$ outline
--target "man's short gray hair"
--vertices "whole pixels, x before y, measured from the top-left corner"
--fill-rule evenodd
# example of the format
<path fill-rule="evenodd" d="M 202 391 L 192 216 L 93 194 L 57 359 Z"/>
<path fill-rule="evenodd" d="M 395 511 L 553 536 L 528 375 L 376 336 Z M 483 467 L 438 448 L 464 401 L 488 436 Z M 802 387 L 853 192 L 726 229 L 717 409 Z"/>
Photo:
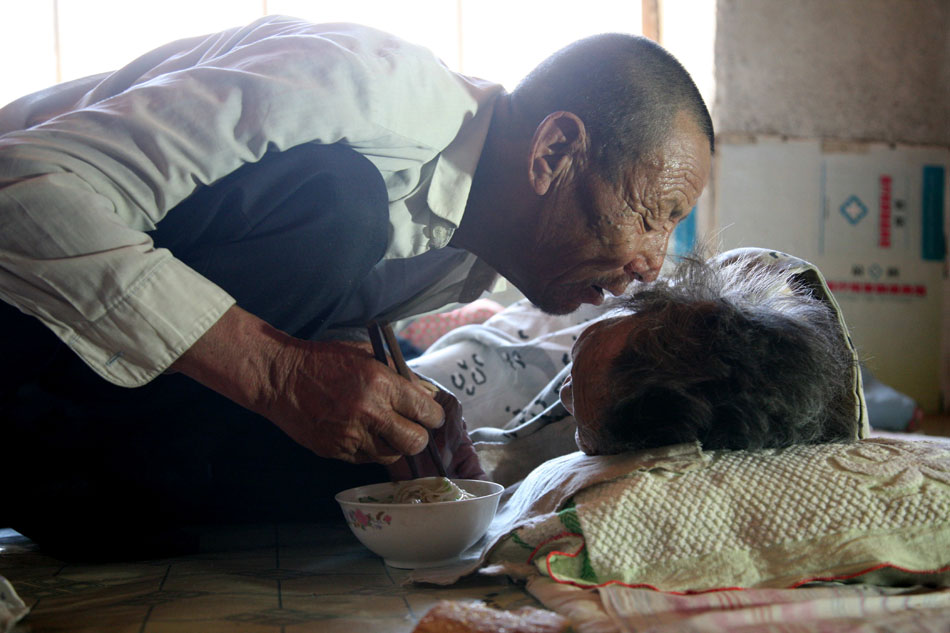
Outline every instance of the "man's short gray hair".
<path fill-rule="evenodd" d="M 634 164 L 659 147 L 668 137 L 675 115 L 685 111 L 708 140 L 711 152 L 715 146 L 712 121 L 699 91 L 686 70 L 668 51 L 646 37 L 615 33 L 587 37 L 567 46 L 550 56 L 522 80 L 512 93 L 513 104 L 532 129 L 554 111 L 570 111 L 582 119 L 589 134 L 593 167 L 609 182 L 616 183 L 623 169 Z"/>

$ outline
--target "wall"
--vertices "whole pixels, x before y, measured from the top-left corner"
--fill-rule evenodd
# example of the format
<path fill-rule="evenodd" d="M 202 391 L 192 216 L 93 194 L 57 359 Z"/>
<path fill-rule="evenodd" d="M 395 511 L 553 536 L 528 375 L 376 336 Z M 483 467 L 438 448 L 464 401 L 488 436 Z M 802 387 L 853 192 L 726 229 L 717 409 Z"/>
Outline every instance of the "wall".
<path fill-rule="evenodd" d="M 950 340 L 946 310 L 945 231 L 950 193 L 950 0 L 718 0 L 715 27 L 715 100 L 713 108 L 718 144 L 707 225 L 717 232 L 723 248 L 752 244 L 784 250 L 814 261 L 835 284 L 837 296 L 867 365 L 879 378 L 915 398 L 929 412 L 941 408 L 941 370 L 947 363 L 939 340 Z"/>
<path fill-rule="evenodd" d="M 717 13 L 716 54 L 716 120 L 719 133 L 737 132 L 787 135 L 802 137 L 825 137 L 950 146 L 950 1 L 940 0 L 718 0 Z"/>

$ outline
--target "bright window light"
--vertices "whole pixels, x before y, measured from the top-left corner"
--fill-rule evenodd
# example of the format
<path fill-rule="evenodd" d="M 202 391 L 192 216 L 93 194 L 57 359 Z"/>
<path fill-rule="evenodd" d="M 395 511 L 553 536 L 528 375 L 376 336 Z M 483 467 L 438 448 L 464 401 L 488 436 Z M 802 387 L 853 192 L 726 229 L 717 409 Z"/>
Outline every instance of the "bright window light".
<path fill-rule="evenodd" d="M 376 27 L 430 48 L 450 67 L 462 73 L 501 83 L 509 90 L 540 61 L 564 45 L 581 38 L 598 33 L 619 31 L 633 33 L 641 33 L 641 3 L 631 0 L 585 0 L 581 12 L 576 0 L 379 0 L 334 0 L 319 2 L 308 0 L 267 0 L 268 12 L 292 15 L 313 21 L 352 21 Z"/>
<path fill-rule="evenodd" d="M 19 1 L 15 2 L 4 2 L 0 11 L 0 57 L 3 61 L 0 85 L 0 106 L 17 97 L 41 89 L 57 82 L 57 63 L 52 2 Z"/>
<path fill-rule="evenodd" d="M 317 22 L 347 21 L 367 24 L 431 48 L 450 68 L 504 84 L 509 90 L 544 57 L 572 41 L 601 32 L 641 33 L 641 7 L 636 0 L 584 0 L 581 11 L 575 0 L 105 0 L 2 0 L 0 14 L 0 58 L 7 60 L 0 92 L 0 105 L 55 83 L 114 69 L 157 46 L 176 39 L 200 35 L 244 24 L 267 14 L 286 14 Z"/>
<path fill-rule="evenodd" d="M 158 46 L 174 40 L 214 32 L 251 21 L 261 16 L 261 0 L 58 0 L 62 79 L 67 80 L 111 70 Z"/>

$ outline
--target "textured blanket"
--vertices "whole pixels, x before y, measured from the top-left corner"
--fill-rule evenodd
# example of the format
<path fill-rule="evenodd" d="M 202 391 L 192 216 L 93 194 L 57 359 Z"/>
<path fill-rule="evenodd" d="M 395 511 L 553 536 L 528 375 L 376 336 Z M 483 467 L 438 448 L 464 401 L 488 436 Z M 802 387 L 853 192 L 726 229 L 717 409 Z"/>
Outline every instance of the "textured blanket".
<path fill-rule="evenodd" d="M 892 633 L 946 633 L 950 621 L 950 589 L 935 589 L 920 587 L 886 587 L 832 583 L 815 583 L 799 589 L 756 589 L 680 595 L 614 585 L 591 591 L 552 581 L 546 577 L 536 576 L 528 581 L 527 588 L 546 607 L 570 619 L 576 633 L 704 633 L 712 631 L 740 631 L 746 633 L 877 633 L 884 631 Z"/>
<path fill-rule="evenodd" d="M 863 583 L 886 584 L 950 581 L 950 450 L 938 443 L 877 438 L 853 443 L 761 451 L 722 451 L 683 453 L 636 466 L 626 475 L 586 487 L 548 517 L 528 521 L 499 543 L 489 559 L 512 572 L 527 563 L 556 580 L 588 586 L 616 583 L 680 592 L 757 587 L 794 587 L 813 580 L 860 578 Z"/>
<path fill-rule="evenodd" d="M 703 451 L 693 444 L 617 456 L 591 457 L 576 453 L 546 462 L 524 480 L 499 512 L 479 553 L 465 569 L 444 570 L 443 583 L 485 564 L 484 572 L 526 577 L 539 573 L 558 581 L 584 586 L 619 584 L 685 593 L 738 588 L 788 588 L 816 580 L 855 579 L 872 584 L 950 584 L 950 451 L 944 443 L 874 438 L 851 443 L 759 451 Z"/>

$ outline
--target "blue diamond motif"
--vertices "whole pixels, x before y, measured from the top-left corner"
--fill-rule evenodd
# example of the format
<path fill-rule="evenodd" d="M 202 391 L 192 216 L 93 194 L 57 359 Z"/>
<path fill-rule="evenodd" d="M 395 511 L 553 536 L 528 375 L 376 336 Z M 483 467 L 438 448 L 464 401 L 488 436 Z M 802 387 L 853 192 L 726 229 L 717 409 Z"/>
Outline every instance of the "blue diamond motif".
<path fill-rule="evenodd" d="M 865 204 L 855 195 L 851 195 L 839 208 L 840 213 L 853 225 L 855 225 L 868 214 L 868 210 Z"/>

